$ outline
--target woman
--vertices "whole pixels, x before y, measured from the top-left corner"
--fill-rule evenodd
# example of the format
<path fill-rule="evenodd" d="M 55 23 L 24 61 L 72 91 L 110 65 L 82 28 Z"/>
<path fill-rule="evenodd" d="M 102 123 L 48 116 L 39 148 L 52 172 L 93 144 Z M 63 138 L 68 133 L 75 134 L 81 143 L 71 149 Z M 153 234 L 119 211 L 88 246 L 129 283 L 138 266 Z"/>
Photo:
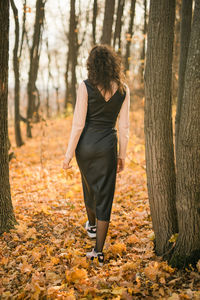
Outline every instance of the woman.
<path fill-rule="evenodd" d="M 76 154 L 76 158 L 81 174 L 84 198 L 88 219 L 85 226 L 88 236 L 92 238 L 96 238 L 96 244 L 94 249 L 86 254 L 87 257 L 92 259 L 97 257 L 100 265 L 102 265 L 104 260 L 103 248 L 108 229 L 115 187 L 116 177 L 116 173 L 120 172 L 124 169 L 129 127 L 129 116 L 130 96 L 129 89 L 124 83 L 121 61 L 117 54 L 109 47 L 105 45 L 98 45 L 93 47 L 90 53 L 87 61 L 88 79 L 82 82 L 78 89 L 71 133 L 65 158 L 63 165 L 64 170 L 70 168 L 70 163 L 75 150 Z M 118 127 L 119 133 L 119 150 L 117 155 L 117 137 L 115 125 L 119 113 Z"/>

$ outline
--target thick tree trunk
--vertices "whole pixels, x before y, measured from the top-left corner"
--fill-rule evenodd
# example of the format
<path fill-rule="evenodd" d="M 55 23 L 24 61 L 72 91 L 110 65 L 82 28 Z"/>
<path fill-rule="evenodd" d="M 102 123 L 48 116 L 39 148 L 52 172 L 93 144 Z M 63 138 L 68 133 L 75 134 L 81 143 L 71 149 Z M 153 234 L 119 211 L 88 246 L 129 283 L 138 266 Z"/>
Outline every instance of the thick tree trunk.
<path fill-rule="evenodd" d="M 192 26 L 186 66 L 184 90 L 180 121 L 180 128 L 178 138 L 177 167 L 177 209 L 178 217 L 179 233 L 174 252 L 170 263 L 176 267 L 184 267 L 191 263 L 194 264 L 200 259 L 200 28 L 199 24 L 200 16 L 200 0 L 196 0 L 195 4 L 193 22 Z"/>
<path fill-rule="evenodd" d="M 9 36 L 9 0 L 0 1 L 0 234 L 14 227 L 16 223 L 11 200 L 10 188 L 9 179 L 9 169 L 8 146 L 8 98 L 8 60 L 9 44 L 8 40 Z"/>
<path fill-rule="evenodd" d="M 103 27 L 103 31 L 101 41 L 102 44 L 106 44 L 111 45 L 112 31 L 113 21 L 115 5 L 115 0 L 105 0 L 105 9 L 104 16 Z"/>
<path fill-rule="evenodd" d="M 94 0 L 93 7 L 93 13 L 92 28 L 93 43 L 95 46 L 96 42 L 96 25 L 97 13 L 98 9 L 97 0 Z"/>
<path fill-rule="evenodd" d="M 27 117 L 27 137 L 32 137 L 30 121 L 31 123 L 33 116 L 34 113 L 38 113 L 36 104 L 37 94 L 36 82 L 37 78 L 39 65 L 40 51 L 40 44 L 42 32 L 41 31 L 43 25 L 44 17 L 44 12 L 45 0 L 37 0 L 36 4 L 36 8 L 35 23 L 34 28 L 33 41 L 32 46 L 30 52 L 30 65 L 28 83 L 27 89 L 28 93 Z"/>
<path fill-rule="evenodd" d="M 15 5 L 14 0 L 11 0 L 11 5 L 13 12 L 15 23 L 15 44 L 13 52 L 13 66 L 15 78 L 15 138 L 17 147 L 19 147 L 23 145 L 24 144 L 22 138 L 21 134 L 20 121 L 20 85 L 19 62 L 18 52 L 19 44 L 19 28 L 18 11 Z"/>
<path fill-rule="evenodd" d="M 181 21 L 180 42 L 180 52 L 179 69 L 178 90 L 178 94 L 177 107 L 175 125 L 175 139 L 176 159 L 177 159 L 178 137 L 179 133 L 179 129 L 181 112 L 182 103 L 184 88 L 185 71 L 186 67 L 190 37 L 191 30 L 192 12 L 192 1 L 190 0 L 182 0 L 181 17 Z"/>
<path fill-rule="evenodd" d="M 121 35 L 122 23 L 123 9 L 124 11 L 125 0 L 118 0 L 117 16 L 115 28 L 113 43 L 113 47 L 115 48 L 117 40 L 118 40 L 118 52 L 121 52 Z"/>
<path fill-rule="evenodd" d="M 150 11 L 148 29 L 148 39 L 145 74 L 145 90 L 146 94 L 145 109 L 145 133 L 146 155 L 147 177 L 148 192 L 152 219 L 153 227 L 155 234 L 155 250 L 158 255 L 163 255 L 170 249 L 169 240 L 172 234 L 177 233 L 177 220 L 175 200 L 176 192 L 176 187 L 173 145 L 171 106 L 171 93 L 172 65 L 175 9 L 175 0 L 167 0 L 163 1 L 157 0 L 151 0 L 150 5 Z"/>
<path fill-rule="evenodd" d="M 129 22 L 129 26 L 128 31 L 126 35 L 126 47 L 125 60 L 124 58 L 125 64 L 125 71 L 127 72 L 129 70 L 130 62 L 130 48 L 132 40 L 133 32 L 133 28 L 135 12 L 135 6 L 136 0 L 131 0 L 130 18 Z"/>

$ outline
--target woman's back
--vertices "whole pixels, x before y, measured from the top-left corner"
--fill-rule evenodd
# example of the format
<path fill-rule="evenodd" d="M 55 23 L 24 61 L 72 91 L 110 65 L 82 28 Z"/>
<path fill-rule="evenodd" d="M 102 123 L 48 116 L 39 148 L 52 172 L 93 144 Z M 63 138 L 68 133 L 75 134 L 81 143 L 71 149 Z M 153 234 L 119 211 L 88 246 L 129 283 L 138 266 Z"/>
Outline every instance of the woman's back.
<path fill-rule="evenodd" d="M 88 79 L 84 81 L 87 88 L 88 98 L 88 107 L 86 119 L 86 123 L 93 125 L 99 126 L 99 129 L 106 127 L 114 128 L 117 118 L 118 115 L 126 95 L 126 91 L 122 94 L 121 94 L 118 89 L 117 89 L 111 97 L 107 100 L 106 101 L 104 97 L 101 93 L 98 88 L 96 88 L 90 83 Z"/>

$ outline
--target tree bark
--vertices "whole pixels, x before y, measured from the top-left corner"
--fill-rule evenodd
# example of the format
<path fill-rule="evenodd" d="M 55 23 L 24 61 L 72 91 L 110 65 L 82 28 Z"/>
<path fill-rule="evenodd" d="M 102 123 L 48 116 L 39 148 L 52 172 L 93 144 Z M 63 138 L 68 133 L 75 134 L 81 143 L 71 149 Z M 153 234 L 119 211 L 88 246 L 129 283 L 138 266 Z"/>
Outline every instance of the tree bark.
<path fill-rule="evenodd" d="M 130 62 L 130 48 L 132 40 L 133 32 L 133 28 L 135 12 L 135 6 L 136 0 L 131 0 L 130 18 L 129 22 L 129 26 L 128 31 L 126 35 L 126 39 L 127 41 L 126 46 L 125 61 L 124 66 L 125 64 L 125 71 L 127 72 L 129 70 Z"/>
<path fill-rule="evenodd" d="M 115 0 L 105 0 L 105 9 L 104 16 L 103 27 L 103 31 L 101 41 L 102 44 L 106 44 L 111 45 L 112 31 L 113 21 L 115 5 Z"/>
<path fill-rule="evenodd" d="M 16 223 L 12 205 L 11 198 L 9 178 L 9 168 L 8 145 L 8 68 L 9 46 L 9 0 L 0 1 L 0 235 L 4 232 L 9 231 L 9 229 L 13 228 Z"/>
<path fill-rule="evenodd" d="M 30 66 L 28 80 L 28 84 L 27 88 L 28 94 L 27 118 L 27 137 L 32 138 L 31 127 L 30 121 L 31 123 L 33 116 L 34 113 L 38 113 L 37 108 L 38 110 L 38 105 L 36 105 L 37 92 L 36 83 L 38 72 L 39 67 L 40 49 L 40 44 L 42 32 L 41 31 L 44 19 L 44 12 L 45 0 L 37 0 L 36 4 L 36 8 L 35 23 L 34 28 L 33 41 L 32 46 L 30 52 Z"/>
<path fill-rule="evenodd" d="M 181 111 L 182 103 L 184 88 L 184 84 L 186 65 L 188 53 L 191 29 L 192 13 L 192 1 L 190 0 L 182 0 L 181 16 L 181 20 L 180 41 L 180 52 L 179 69 L 178 90 L 178 94 L 177 107 L 175 125 L 175 139 L 176 159 L 177 159 L 178 140 L 179 130 Z"/>
<path fill-rule="evenodd" d="M 180 48 L 180 32 L 181 14 L 181 0 L 176 0 L 176 15 L 175 20 L 174 39 L 174 49 L 173 54 L 172 73 L 172 103 L 177 103 L 178 87 L 178 72 Z"/>
<path fill-rule="evenodd" d="M 93 13 L 92 28 L 93 43 L 95 46 L 96 42 L 96 23 L 97 13 L 98 9 L 97 0 L 94 0 L 93 9 Z"/>
<path fill-rule="evenodd" d="M 18 50 L 19 48 L 19 26 L 18 11 L 15 5 L 14 0 L 11 0 L 11 5 L 13 12 L 15 23 L 15 44 L 13 52 L 13 66 L 15 78 L 15 138 L 17 147 L 19 147 L 23 145 L 24 144 L 22 138 L 21 134 L 20 121 L 20 83 L 19 64 Z"/>
<path fill-rule="evenodd" d="M 200 174 L 200 93 L 200 28 L 199 24 L 200 16 L 200 0 L 196 0 L 195 3 L 194 13 L 189 46 L 186 66 L 183 99 L 180 120 L 180 128 L 178 137 L 177 168 L 177 207 L 179 231 L 178 239 L 177 239 L 174 252 L 170 263 L 174 266 L 180 268 L 187 266 L 189 264 L 195 265 L 200 257 Z"/>
<path fill-rule="evenodd" d="M 173 146 L 171 96 L 172 65 L 174 29 L 175 9 L 175 0 L 167 0 L 163 1 L 157 0 L 151 0 L 150 5 L 150 11 L 148 29 L 148 38 L 146 62 L 145 75 L 145 90 L 146 94 L 145 109 L 145 135 L 146 153 L 147 181 L 148 191 L 153 227 L 155 234 L 155 250 L 158 255 L 164 255 L 170 248 L 169 240 L 172 234 L 177 233 L 177 218 L 175 201 L 176 189 L 176 184 Z"/>
<path fill-rule="evenodd" d="M 117 40 L 118 40 L 118 52 L 121 53 L 121 37 L 122 21 L 123 13 L 125 2 L 125 0 L 118 0 L 117 16 L 115 28 L 113 43 L 113 47 L 115 48 Z"/>

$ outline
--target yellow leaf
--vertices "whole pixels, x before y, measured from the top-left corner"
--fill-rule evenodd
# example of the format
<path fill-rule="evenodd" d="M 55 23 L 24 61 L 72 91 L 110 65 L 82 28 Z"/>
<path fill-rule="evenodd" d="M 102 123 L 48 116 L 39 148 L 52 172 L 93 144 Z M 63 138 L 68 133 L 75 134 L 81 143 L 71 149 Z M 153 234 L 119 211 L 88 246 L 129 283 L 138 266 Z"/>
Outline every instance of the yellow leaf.
<path fill-rule="evenodd" d="M 125 293 L 126 289 L 122 287 L 118 286 L 116 287 L 112 290 L 112 294 L 117 295 L 122 295 L 124 291 Z"/>
<path fill-rule="evenodd" d="M 163 277 L 161 277 L 159 281 L 161 282 L 159 283 L 165 284 L 166 282 L 165 278 Z"/>
<path fill-rule="evenodd" d="M 176 234 L 173 234 L 169 240 L 169 242 L 173 243 L 176 242 L 176 241 L 178 237 L 178 233 L 174 233 Z"/>
<path fill-rule="evenodd" d="M 155 281 L 157 276 L 159 272 L 159 269 L 158 264 L 156 261 L 154 264 L 150 264 L 149 266 L 144 269 L 144 272 L 145 274 L 150 280 Z"/>
<path fill-rule="evenodd" d="M 68 282 L 77 283 L 82 281 L 86 279 L 87 279 L 87 271 L 84 269 L 75 268 L 71 270 L 66 270 L 65 274 L 66 278 L 66 279 Z"/>
<path fill-rule="evenodd" d="M 60 263 L 60 259 L 57 257 L 51 257 L 51 263 L 54 265 L 56 265 Z"/>
<path fill-rule="evenodd" d="M 20 265 L 20 269 L 22 273 L 31 273 L 32 269 L 32 266 L 30 265 L 25 261 L 24 263 Z"/>
<path fill-rule="evenodd" d="M 123 252 L 126 252 L 126 245 L 123 243 L 118 243 L 120 242 L 116 243 L 113 245 L 111 245 L 110 249 L 113 254 L 116 255 L 122 255 Z"/>
<path fill-rule="evenodd" d="M 168 298 L 168 300 L 179 300 L 180 298 L 178 294 L 177 293 L 173 293 L 171 297 Z"/>
<path fill-rule="evenodd" d="M 200 272 L 200 259 L 197 263 L 196 267 L 197 267 L 199 274 Z"/>
<path fill-rule="evenodd" d="M 126 240 L 128 244 L 133 244 L 140 243 L 140 239 L 135 235 L 133 234 L 134 235 L 130 235 L 127 240 Z"/>
<path fill-rule="evenodd" d="M 165 292 L 164 293 L 164 288 L 162 286 L 160 289 L 159 287 L 159 292 L 161 296 L 164 296 Z"/>

